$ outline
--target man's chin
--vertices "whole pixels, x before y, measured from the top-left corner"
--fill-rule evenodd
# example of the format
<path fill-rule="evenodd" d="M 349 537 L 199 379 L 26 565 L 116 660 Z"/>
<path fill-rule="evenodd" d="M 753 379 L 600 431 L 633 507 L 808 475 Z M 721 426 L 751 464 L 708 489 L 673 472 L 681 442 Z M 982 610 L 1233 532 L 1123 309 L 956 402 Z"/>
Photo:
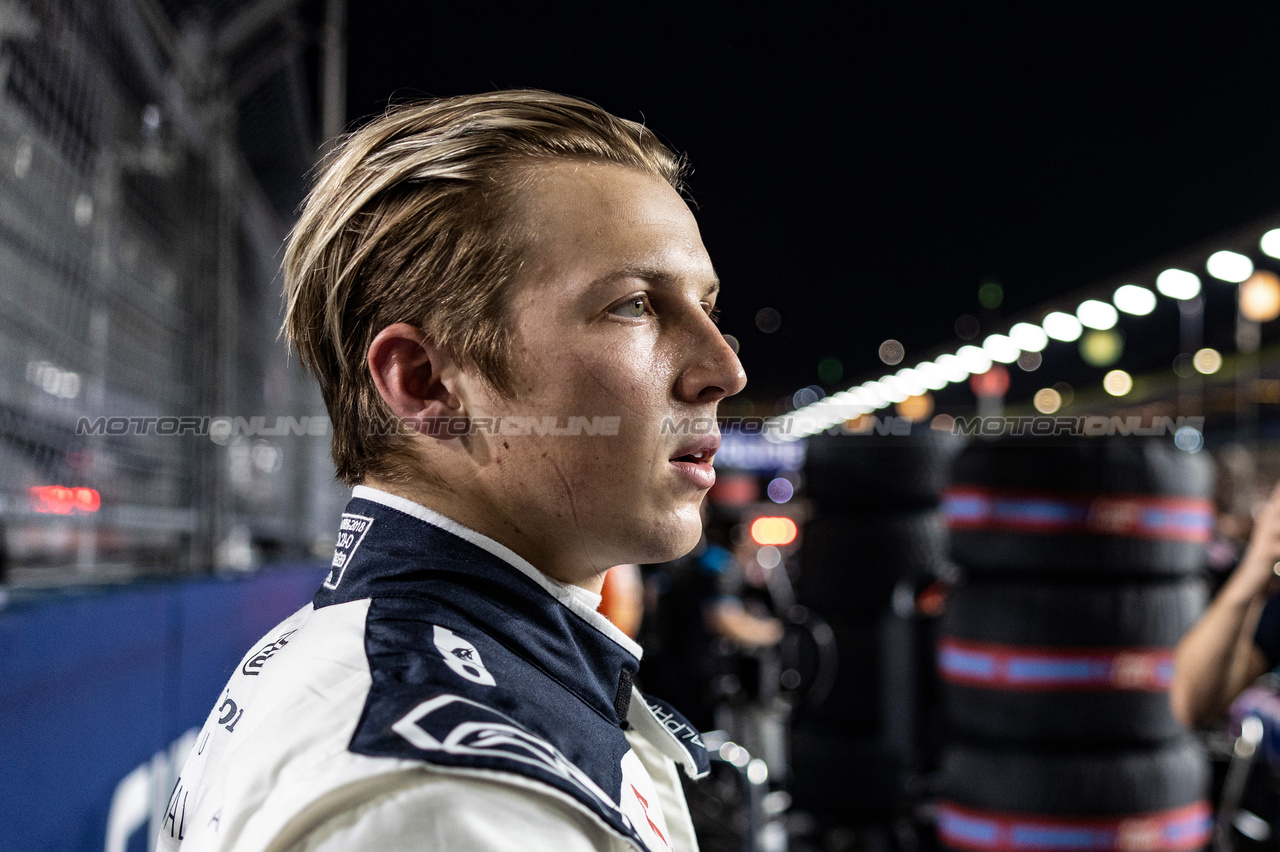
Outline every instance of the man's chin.
<path fill-rule="evenodd" d="M 681 523 L 677 529 L 673 529 L 672 534 L 664 544 L 664 558 L 653 560 L 659 562 L 671 561 L 683 557 L 695 549 L 702 537 L 702 527 L 700 519 L 695 516 L 694 520 L 690 523 Z"/>
<path fill-rule="evenodd" d="M 669 508 L 648 516 L 653 520 L 641 527 L 645 533 L 642 540 L 633 540 L 624 545 L 622 553 L 630 552 L 632 558 L 625 560 L 645 564 L 657 564 L 681 558 L 695 549 L 701 539 L 703 531 L 698 504 Z"/>

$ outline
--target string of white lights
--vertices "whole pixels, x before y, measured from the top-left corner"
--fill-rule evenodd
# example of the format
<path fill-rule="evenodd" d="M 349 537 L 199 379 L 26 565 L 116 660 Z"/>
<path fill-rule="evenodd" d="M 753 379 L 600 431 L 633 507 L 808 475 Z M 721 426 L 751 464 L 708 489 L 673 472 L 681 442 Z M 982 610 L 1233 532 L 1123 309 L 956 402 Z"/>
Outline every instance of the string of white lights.
<path fill-rule="evenodd" d="M 1075 342 L 1088 329 L 1106 331 L 1116 326 L 1122 313 L 1138 317 L 1150 315 L 1158 303 L 1156 292 L 1137 284 L 1124 284 L 1116 289 L 1110 302 L 1089 298 L 1080 303 L 1073 314 L 1060 311 L 1049 312 L 1040 323 L 1018 322 L 1005 333 L 990 334 L 980 345 L 963 345 L 955 351 L 858 385 L 774 418 L 765 433 L 779 440 L 794 440 L 821 432 L 836 425 L 905 400 L 987 372 L 994 363 L 1012 364 L 1024 353 L 1038 353 L 1054 342 Z M 1251 278 L 1255 265 L 1247 255 L 1225 250 L 1212 253 L 1204 264 L 1209 275 L 1226 283 L 1241 284 Z M 1201 294 L 1201 277 L 1187 270 L 1170 267 L 1155 277 L 1155 291 L 1172 300 L 1187 301 Z M 1280 260 L 1280 227 L 1266 232 L 1258 242 L 1261 252 Z M 1112 381 L 1113 388 L 1123 384 L 1126 374 Z"/>

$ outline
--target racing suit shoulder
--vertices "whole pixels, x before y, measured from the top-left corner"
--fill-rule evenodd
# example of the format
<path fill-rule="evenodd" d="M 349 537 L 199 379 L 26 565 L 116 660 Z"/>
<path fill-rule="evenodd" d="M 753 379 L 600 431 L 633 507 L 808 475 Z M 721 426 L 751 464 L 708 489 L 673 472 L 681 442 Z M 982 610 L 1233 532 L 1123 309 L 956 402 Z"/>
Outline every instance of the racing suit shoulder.
<path fill-rule="evenodd" d="M 697 848 L 672 761 L 699 775 L 697 734 L 667 709 L 639 698 L 631 683 L 639 655 L 599 625 L 593 612 L 505 554 L 368 499 L 354 499 L 344 520 L 350 543 L 314 600 L 265 636 L 242 660 L 209 715 L 171 795 L 158 850 L 188 852 L 287 849 L 336 821 L 403 793 L 440 802 L 479 781 L 515 791 L 540 807 L 576 815 L 564 825 L 590 825 L 625 847 L 654 850 Z"/>

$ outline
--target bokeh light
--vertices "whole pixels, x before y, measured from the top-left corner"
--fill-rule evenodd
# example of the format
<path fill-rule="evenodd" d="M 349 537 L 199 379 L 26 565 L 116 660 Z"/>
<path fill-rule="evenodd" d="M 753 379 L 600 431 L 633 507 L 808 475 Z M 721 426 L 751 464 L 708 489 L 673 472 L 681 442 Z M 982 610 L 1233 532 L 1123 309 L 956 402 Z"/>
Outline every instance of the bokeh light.
<path fill-rule="evenodd" d="M 970 386 L 975 396 L 982 398 L 994 398 L 1003 397 L 1008 391 L 1010 383 L 1010 376 L 1008 370 L 1001 365 L 996 364 L 987 371 L 970 377 Z"/>
<path fill-rule="evenodd" d="M 1043 329 L 1050 338 L 1065 342 L 1071 342 L 1080 338 L 1082 331 L 1082 325 L 1076 317 L 1064 312 L 1056 311 L 1047 315 L 1042 322 Z"/>
<path fill-rule="evenodd" d="M 1185 425 L 1175 430 L 1174 444 L 1179 449 L 1192 454 L 1199 452 L 1203 447 L 1204 443 L 1203 434 L 1193 426 Z"/>
<path fill-rule="evenodd" d="M 755 317 L 755 322 L 758 329 L 762 332 L 767 334 L 771 334 L 779 330 L 781 323 L 781 315 L 775 308 L 767 307 L 758 311 Z"/>
<path fill-rule="evenodd" d="M 770 500 L 775 503 L 780 504 L 788 502 L 794 494 L 794 484 L 787 479 L 782 477 L 777 477 L 770 481 L 767 487 L 766 492 Z"/>
<path fill-rule="evenodd" d="M 1059 392 L 1052 388 L 1042 388 L 1033 396 L 1033 404 L 1037 411 L 1043 414 L 1052 414 L 1058 411 L 1062 405 L 1062 398 Z"/>
<path fill-rule="evenodd" d="M 1006 364 L 1012 363 L 1017 360 L 1020 350 L 1016 343 L 1006 335 L 1000 334 L 993 334 L 986 338 L 982 347 L 983 351 L 994 361 Z"/>
<path fill-rule="evenodd" d="M 949 382 L 957 382 L 962 381 L 969 375 L 970 371 L 961 358 L 953 354 L 944 354 L 935 361 L 936 365 Z"/>
<path fill-rule="evenodd" d="M 1086 300 L 1077 307 L 1076 315 L 1082 325 L 1089 328 L 1099 330 L 1105 330 L 1113 328 L 1118 320 L 1118 313 L 1112 305 L 1098 300 Z"/>
<path fill-rule="evenodd" d="M 1150 314 L 1156 306 L 1157 300 L 1155 293 L 1144 287 L 1132 284 L 1126 284 L 1117 289 L 1113 297 L 1113 302 L 1118 309 L 1132 315 L 1143 316 Z"/>
<path fill-rule="evenodd" d="M 957 318 L 954 327 L 955 332 L 958 337 L 963 340 L 971 340 L 979 335 L 981 327 L 977 318 L 969 314 L 965 314 Z"/>
<path fill-rule="evenodd" d="M 904 368 L 896 373 L 894 377 L 902 388 L 911 395 L 917 395 L 925 393 L 928 389 L 923 378 L 915 368 Z"/>
<path fill-rule="evenodd" d="M 872 381 L 865 383 L 859 388 L 863 400 L 874 408 L 881 408 L 889 401 L 886 395 L 886 390 L 881 383 Z"/>
<path fill-rule="evenodd" d="M 930 390 L 942 390 L 950 381 L 945 370 L 936 363 L 932 362 L 924 362 L 916 366 L 916 372 L 925 386 Z"/>
<path fill-rule="evenodd" d="M 1192 359 L 1192 364 L 1197 371 L 1203 374 L 1212 374 L 1217 372 L 1222 367 L 1223 361 L 1222 355 L 1216 350 L 1212 348 L 1202 348 L 1195 353 Z"/>
<path fill-rule="evenodd" d="M 1047 346 L 1048 336 L 1041 327 L 1025 322 L 1021 322 L 1014 325 L 1009 332 L 1010 339 L 1024 352 L 1040 352 Z"/>
<path fill-rule="evenodd" d="M 810 387 L 806 387 L 799 390 L 794 393 L 791 398 L 792 405 L 797 409 L 802 408 L 817 402 L 821 398 L 820 394 Z"/>
<path fill-rule="evenodd" d="M 1167 297 L 1182 300 L 1192 299 L 1201 292 L 1201 283 L 1199 277 L 1192 273 L 1181 269 L 1171 268 L 1160 273 L 1157 277 L 1156 282 L 1157 290 Z"/>
<path fill-rule="evenodd" d="M 888 376 L 883 378 L 877 383 L 880 389 L 880 394 L 887 402 L 900 402 L 912 394 L 909 390 L 903 387 L 903 383 L 892 376 Z"/>
<path fill-rule="evenodd" d="M 989 281 L 982 284 L 979 288 L 978 294 L 979 302 L 986 310 L 993 310 L 999 308 L 1003 301 L 1003 289 L 999 283 L 993 281 Z"/>
<path fill-rule="evenodd" d="M 1128 394 L 1133 388 L 1133 380 L 1129 373 L 1123 370 L 1112 370 L 1105 375 L 1103 381 L 1104 390 L 1109 394 L 1113 396 L 1123 396 Z"/>
<path fill-rule="evenodd" d="M 928 393 L 913 395 L 895 405 L 898 415 L 912 421 L 921 421 L 930 417 L 934 408 L 934 401 L 932 395 Z"/>
<path fill-rule="evenodd" d="M 1115 328 L 1106 330 L 1091 330 L 1081 338 L 1079 346 L 1080 355 L 1087 364 L 1096 367 L 1105 367 L 1114 364 L 1123 354 L 1124 344 L 1123 337 Z"/>
<path fill-rule="evenodd" d="M 1239 283 L 1244 281 L 1253 273 L 1253 262 L 1247 257 L 1235 252 L 1223 250 L 1214 253 L 1206 260 L 1206 268 L 1210 275 L 1221 280 L 1233 283 Z"/>
<path fill-rule="evenodd" d="M 1259 270 L 1242 283 L 1239 294 L 1239 310 L 1245 318 L 1255 322 L 1268 322 L 1280 316 L 1280 277 L 1268 270 Z"/>
<path fill-rule="evenodd" d="M 1063 407 L 1071 405 L 1074 400 L 1075 396 L 1074 388 L 1067 382 L 1056 382 L 1051 386 L 1053 390 L 1057 391 L 1061 398 Z"/>
<path fill-rule="evenodd" d="M 902 361 L 905 355 L 905 350 L 902 344 L 898 341 L 894 339 L 887 339 L 881 343 L 878 349 L 878 354 L 881 361 L 887 365 L 896 365 Z"/>
<path fill-rule="evenodd" d="M 1265 233 L 1260 240 L 1260 247 L 1263 252 L 1268 255 L 1275 258 L 1280 258 L 1280 229 L 1274 229 Z"/>
<path fill-rule="evenodd" d="M 991 366 L 992 362 L 990 357 L 979 347 L 971 345 L 962 347 L 956 354 L 970 374 L 978 374 L 985 373 Z"/>
<path fill-rule="evenodd" d="M 797 533 L 796 523 L 788 517 L 764 516 L 754 520 L 750 528 L 751 539 L 758 545 L 772 545 L 776 546 L 789 544 L 795 540 Z"/>

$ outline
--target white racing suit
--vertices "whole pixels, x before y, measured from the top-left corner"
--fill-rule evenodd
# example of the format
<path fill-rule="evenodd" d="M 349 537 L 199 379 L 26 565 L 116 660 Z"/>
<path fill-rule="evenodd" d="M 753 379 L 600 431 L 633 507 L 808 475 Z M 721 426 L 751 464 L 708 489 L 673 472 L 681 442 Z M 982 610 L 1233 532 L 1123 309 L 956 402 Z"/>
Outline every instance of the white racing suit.
<path fill-rule="evenodd" d="M 342 852 L 418 850 L 694 850 L 696 842 L 675 766 L 693 778 L 707 774 L 707 756 L 697 733 L 674 711 L 632 687 L 641 649 L 595 611 L 596 595 L 552 581 L 510 550 L 413 502 L 358 486 L 343 517 L 332 569 L 312 602 L 281 623 L 244 657 L 212 710 L 169 798 L 158 847 L 161 852 Z"/>

